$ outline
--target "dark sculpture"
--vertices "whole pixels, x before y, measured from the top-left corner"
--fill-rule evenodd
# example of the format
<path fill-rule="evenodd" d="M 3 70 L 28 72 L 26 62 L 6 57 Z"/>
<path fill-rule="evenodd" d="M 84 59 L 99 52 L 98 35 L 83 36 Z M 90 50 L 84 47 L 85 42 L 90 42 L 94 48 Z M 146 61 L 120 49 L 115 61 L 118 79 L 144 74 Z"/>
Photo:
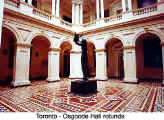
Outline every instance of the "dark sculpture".
<path fill-rule="evenodd" d="M 81 46 L 82 51 L 81 62 L 83 74 L 83 79 L 84 81 L 88 81 L 89 73 L 88 61 L 87 48 L 87 41 L 83 39 L 81 40 L 83 41 L 79 41 L 80 34 L 79 36 L 79 34 L 75 34 L 74 41 L 77 45 Z"/>

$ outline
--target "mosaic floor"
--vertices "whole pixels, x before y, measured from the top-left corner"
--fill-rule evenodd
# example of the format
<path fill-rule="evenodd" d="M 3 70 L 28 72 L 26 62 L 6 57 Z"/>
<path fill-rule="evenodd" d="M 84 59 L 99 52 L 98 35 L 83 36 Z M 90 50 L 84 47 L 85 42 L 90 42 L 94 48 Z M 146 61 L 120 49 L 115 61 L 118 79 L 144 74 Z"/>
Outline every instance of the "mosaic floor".
<path fill-rule="evenodd" d="M 14 88 L 10 88 L 6 86 L 0 86 L 0 112 L 29 112 L 27 111 L 34 112 L 56 112 L 54 111 L 63 112 L 67 111 L 72 112 L 88 112 L 93 111 L 104 112 L 108 111 L 117 112 L 164 112 L 164 87 L 161 87 L 160 83 L 152 82 L 143 82 L 138 84 L 134 84 L 122 83 L 122 81 L 116 80 L 98 81 L 98 93 L 91 96 L 84 97 L 77 95 L 71 94 L 69 93 L 70 89 L 70 80 L 62 80 L 59 82 L 48 83 L 45 81 L 34 81 L 31 86 L 27 86 Z"/>

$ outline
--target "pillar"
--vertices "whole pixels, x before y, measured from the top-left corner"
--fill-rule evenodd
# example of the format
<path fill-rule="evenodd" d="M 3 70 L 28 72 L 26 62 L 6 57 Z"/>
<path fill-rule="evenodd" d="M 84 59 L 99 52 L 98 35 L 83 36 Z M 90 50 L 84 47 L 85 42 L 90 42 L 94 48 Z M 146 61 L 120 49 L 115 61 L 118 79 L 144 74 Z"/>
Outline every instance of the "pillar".
<path fill-rule="evenodd" d="M 1 0 L 0 3 L 0 12 L 1 10 L 0 15 L 0 48 L 1 46 L 1 40 L 2 28 L 3 15 L 4 4 L 4 0 Z"/>
<path fill-rule="evenodd" d="M 128 0 L 128 10 L 131 11 L 132 11 L 133 7 L 132 9 L 132 0 Z"/>
<path fill-rule="evenodd" d="M 55 16 L 55 8 L 56 0 L 52 0 L 52 16 Z"/>
<path fill-rule="evenodd" d="M 80 24 L 83 24 L 83 4 L 80 4 Z"/>
<path fill-rule="evenodd" d="M 60 50 L 55 48 L 51 48 L 49 51 L 48 56 L 48 76 L 47 81 L 52 82 L 52 81 L 56 81 L 60 80 L 59 73 L 59 68 L 60 62 L 59 64 L 60 59 L 59 55 L 60 57 Z"/>
<path fill-rule="evenodd" d="M 100 13 L 99 15 L 100 11 L 100 8 L 99 3 L 100 5 L 99 0 L 96 0 L 96 11 L 97 19 L 101 18 L 100 17 Z"/>
<path fill-rule="evenodd" d="M 138 81 L 136 77 L 136 57 L 135 46 L 127 46 L 125 47 L 124 48 L 124 72 L 125 76 L 124 78 L 124 82 L 137 83 Z"/>
<path fill-rule="evenodd" d="M 32 0 L 28 0 L 29 5 L 32 5 Z"/>
<path fill-rule="evenodd" d="M 104 18 L 104 0 L 100 0 L 101 4 L 101 18 Z"/>
<path fill-rule="evenodd" d="M 81 53 L 75 52 L 72 51 L 70 55 L 70 78 L 83 78 L 83 76 L 81 64 Z"/>
<path fill-rule="evenodd" d="M 106 72 L 107 74 L 106 69 L 106 52 L 104 52 L 104 49 L 103 51 L 99 51 L 99 53 L 97 50 L 96 55 L 96 75 L 95 79 L 102 80 L 106 80 L 107 79 L 107 75 Z"/>
<path fill-rule="evenodd" d="M 75 15 L 76 20 L 76 24 L 79 24 L 80 22 L 80 9 L 79 4 L 76 4 L 75 9 L 76 9 L 75 13 L 76 11 L 76 17 Z"/>
<path fill-rule="evenodd" d="M 59 17 L 60 13 L 60 0 L 56 0 L 56 16 Z"/>
<path fill-rule="evenodd" d="M 122 0 L 122 6 L 123 12 L 126 12 L 126 0 Z"/>
<path fill-rule="evenodd" d="M 72 24 L 75 24 L 75 5 L 76 4 L 72 3 Z"/>
<path fill-rule="evenodd" d="M 25 44 L 19 44 L 15 45 L 17 46 L 15 50 L 14 63 L 13 77 L 12 86 L 17 87 L 17 86 L 28 85 L 30 84 L 29 77 L 29 70 L 30 64 L 29 66 L 30 60 L 30 49 L 31 45 Z"/>

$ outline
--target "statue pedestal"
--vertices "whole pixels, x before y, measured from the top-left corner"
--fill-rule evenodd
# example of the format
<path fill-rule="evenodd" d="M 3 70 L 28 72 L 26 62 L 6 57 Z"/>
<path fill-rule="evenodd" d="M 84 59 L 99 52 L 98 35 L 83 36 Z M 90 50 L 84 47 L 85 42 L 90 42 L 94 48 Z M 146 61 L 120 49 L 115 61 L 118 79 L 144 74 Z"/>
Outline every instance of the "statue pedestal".
<path fill-rule="evenodd" d="M 93 94 L 97 92 L 97 80 L 91 80 L 87 81 L 79 80 L 75 80 L 77 81 L 72 81 L 71 84 L 71 93 L 73 93 L 81 95 L 86 95 Z"/>

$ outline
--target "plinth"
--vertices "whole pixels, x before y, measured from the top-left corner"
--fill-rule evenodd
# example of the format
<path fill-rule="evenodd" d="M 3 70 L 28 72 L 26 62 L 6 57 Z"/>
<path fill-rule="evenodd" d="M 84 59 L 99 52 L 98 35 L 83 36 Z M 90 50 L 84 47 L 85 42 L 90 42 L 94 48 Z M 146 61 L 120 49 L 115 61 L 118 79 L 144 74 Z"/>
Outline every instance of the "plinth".
<path fill-rule="evenodd" d="M 97 80 L 91 80 L 85 81 L 81 80 L 77 80 L 75 81 L 71 81 L 71 93 L 73 93 L 82 95 L 86 95 L 93 94 L 97 92 Z"/>

